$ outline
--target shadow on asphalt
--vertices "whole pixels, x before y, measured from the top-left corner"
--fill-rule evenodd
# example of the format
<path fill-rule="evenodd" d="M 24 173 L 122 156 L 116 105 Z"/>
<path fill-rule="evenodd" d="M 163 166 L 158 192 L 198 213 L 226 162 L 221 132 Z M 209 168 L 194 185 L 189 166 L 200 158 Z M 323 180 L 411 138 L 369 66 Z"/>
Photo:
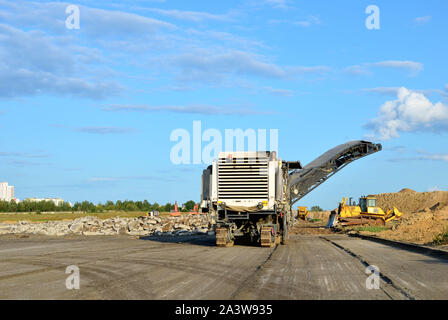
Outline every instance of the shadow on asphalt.
<path fill-rule="evenodd" d="M 432 264 L 448 264 L 448 261 L 447 260 L 443 260 L 443 258 L 438 257 L 434 257 L 435 259 L 439 259 L 437 260 L 428 260 L 422 259 L 424 260 L 418 260 L 423 262 L 425 263 Z"/>
<path fill-rule="evenodd" d="M 216 246 L 216 239 L 214 235 L 191 235 L 167 236 L 169 235 L 161 236 L 154 236 L 143 236 L 139 237 L 140 240 L 144 240 L 162 243 L 168 243 L 187 244 L 198 245 L 203 246 L 212 247 Z M 245 239 L 239 239 L 235 241 L 235 246 L 259 247 L 259 243 L 252 243 Z"/>
<path fill-rule="evenodd" d="M 170 236 L 167 235 L 163 236 L 143 236 L 138 239 L 145 240 L 162 243 L 174 243 L 183 244 L 181 243 L 189 244 L 205 246 L 215 246 L 215 236 L 205 235 L 190 235 Z"/>

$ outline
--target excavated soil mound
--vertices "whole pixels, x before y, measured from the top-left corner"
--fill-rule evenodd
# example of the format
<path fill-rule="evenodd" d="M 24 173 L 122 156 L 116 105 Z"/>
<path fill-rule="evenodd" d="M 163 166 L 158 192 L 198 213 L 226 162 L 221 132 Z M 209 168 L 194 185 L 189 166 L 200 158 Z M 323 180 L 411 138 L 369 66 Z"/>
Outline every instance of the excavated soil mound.
<path fill-rule="evenodd" d="M 426 208 L 434 210 L 448 205 L 448 191 L 440 191 L 419 193 L 409 189 L 404 189 L 397 193 L 388 193 L 376 195 L 378 206 L 385 210 L 392 209 L 395 205 L 402 213 L 413 213 L 425 210 Z"/>
<path fill-rule="evenodd" d="M 328 219 L 330 215 L 331 211 L 319 211 L 315 212 L 310 212 L 308 216 L 306 217 L 309 219 L 319 219 L 326 222 Z"/>
<path fill-rule="evenodd" d="M 435 236 L 443 232 L 448 226 L 448 191 L 425 192 L 421 193 L 406 188 L 397 193 L 388 193 L 376 195 L 378 206 L 385 210 L 392 209 L 395 205 L 403 214 L 401 219 L 392 221 L 387 225 L 392 225 L 392 230 L 384 231 L 374 234 L 377 236 L 393 240 L 404 241 L 422 244 L 429 244 L 433 242 Z"/>
<path fill-rule="evenodd" d="M 313 235 L 330 234 L 334 231 L 325 228 L 330 212 L 328 211 L 324 211 L 322 212 L 312 212 L 308 215 L 308 219 L 319 219 L 319 221 L 313 221 L 309 220 L 305 221 L 301 220 L 295 220 L 294 224 L 290 230 L 290 234 L 295 235 L 299 234 L 302 235 Z"/>
<path fill-rule="evenodd" d="M 440 234 L 448 228 L 448 206 L 440 208 L 440 207 L 434 210 L 427 208 L 423 211 L 410 214 L 405 214 L 399 221 L 395 221 L 392 230 L 380 232 L 376 234 L 377 236 L 393 240 L 404 241 L 422 244 L 430 244 L 434 241 L 434 237 Z"/>

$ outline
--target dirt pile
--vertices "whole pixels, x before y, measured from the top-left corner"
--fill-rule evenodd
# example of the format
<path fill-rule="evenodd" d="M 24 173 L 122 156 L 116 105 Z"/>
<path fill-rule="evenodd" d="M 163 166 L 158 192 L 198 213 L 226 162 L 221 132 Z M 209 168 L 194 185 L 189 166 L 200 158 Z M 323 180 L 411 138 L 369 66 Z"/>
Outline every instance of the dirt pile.
<path fill-rule="evenodd" d="M 394 240 L 411 242 L 421 244 L 431 244 L 434 240 L 434 236 L 441 234 L 444 230 L 448 228 L 448 204 L 446 206 L 432 210 L 428 208 L 422 211 L 404 215 L 400 221 L 394 222 L 394 225 L 391 230 L 379 232 L 375 235 L 381 237 Z"/>
<path fill-rule="evenodd" d="M 448 228 L 448 191 L 425 192 L 420 193 L 410 189 L 404 189 L 397 193 L 388 193 L 376 195 L 378 206 L 385 210 L 392 209 L 395 205 L 403 214 L 401 219 L 393 221 L 387 224 L 392 226 L 391 230 L 375 233 L 376 236 L 393 240 L 404 241 L 422 244 L 429 244 L 433 242 L 435 236 L 444 231 L 444 228 Z"/>
<path fill-rule="evenodd" d="M 377 199 L 377 205 L 385 210 L 392 209 L 395 205 L 402 213 L 413 213 L 423 211 L 426 209 L 434 210 L 448 205 L 448 191 L 425 192 L 421 193 L 408 189 L 404 189 L 397 193 L 388 193 L 376 195 Z"/>
<path fill-rule="evenodd" d="M 330 215 L 331 211 L 316 211 L 314 212 L 310 212 L 307 217 L 309 219 L 318 219 L 326 222 L 328 219 Z"/>
<path fill-rule="evenodd" d="M 309 215 L 307 221 L 300 220 L 296 220 L 290 230 L 290 235 L 298 235 L 296 234 L 305 235 L 314 235 L 327 234 L 331 234 L 334 232 L 330 229 L 325 228 L 328 219 L 329 211 L 327 215 L 326 212 L 313 212 L 313 216 L 310 218 L 311 212 Z M 311 219 L 319 219 L 319 221 L 312 221 Z"/>

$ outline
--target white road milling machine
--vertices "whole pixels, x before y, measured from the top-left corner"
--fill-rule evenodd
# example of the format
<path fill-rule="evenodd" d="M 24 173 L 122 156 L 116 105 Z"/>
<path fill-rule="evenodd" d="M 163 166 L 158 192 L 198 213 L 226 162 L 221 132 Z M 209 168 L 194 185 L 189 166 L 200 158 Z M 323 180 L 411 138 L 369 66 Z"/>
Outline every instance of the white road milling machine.
<path fill-rule="evenodd" d="M 258 243 L 263 247 L 271 247 L 279 243 L 286 244 L 288 240 L 288 232 L 294 218 L 292 208 L 294 204 L 348 164 L 363 157 L 381 150 L 381 145 L 365 141 L 351 141 L 330 150 L 307 165 L 303 167 L 299 161 L 289 162 L 278 158 L 275 152 L 221 152 L 216 160 L 203 172 L 202 179 L 201 210 L 216 221 L 216 246 L 233 246 L 235 239 L 239 238 Z"/>

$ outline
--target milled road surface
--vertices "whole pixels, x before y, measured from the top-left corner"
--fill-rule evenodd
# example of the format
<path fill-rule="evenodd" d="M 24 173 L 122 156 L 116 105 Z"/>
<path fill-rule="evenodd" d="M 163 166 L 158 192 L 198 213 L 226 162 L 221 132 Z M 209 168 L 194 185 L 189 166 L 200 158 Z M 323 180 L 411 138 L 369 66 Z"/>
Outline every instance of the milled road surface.
<path fill-rule="evenodd" d="M 294 235 L 288 245 L 269 249 L 242 245 L 231 248 L 219 248 L 214 246 L 214 236 L 195 236 L 179 238 L 172 237 L 137 239 L 123 236 L 117 237 L 75 237 L 55 238 L 36 236 L 21 238 L 14 236 L 0 236 L 0 299 L 254 299 L 448 299 L 448 261 L 391 247 L 373 242 L 341 235 Z M 381 272 L 380 289 L 366 289 L 366 265 L 376 265 Z M 70 290 L 66 289 L 66 268 L 70 265 L 77 265 L 80 271 L 80 290 Z"/>

